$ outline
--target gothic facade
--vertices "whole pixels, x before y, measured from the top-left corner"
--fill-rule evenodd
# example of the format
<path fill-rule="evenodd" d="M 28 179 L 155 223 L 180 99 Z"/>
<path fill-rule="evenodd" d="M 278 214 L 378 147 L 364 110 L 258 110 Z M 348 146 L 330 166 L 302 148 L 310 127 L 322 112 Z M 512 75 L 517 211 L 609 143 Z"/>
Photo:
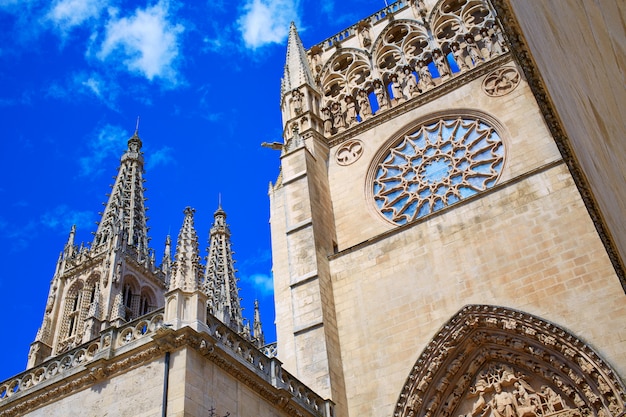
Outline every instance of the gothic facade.
<path fill-rule="evenodd" d="M 201 415 L 332 417 L 366 416 L 421 417 L 618 417 L 626 415 L 626 313 L 622 261 L 600 209 L 589 194 L 576 161 L 567 151 L 554 107 L 537 86 L 536 69 L 517 27 L 510 26 L 515 12 L 506 1 L 466 0 L 399 0 L 320 43 L 305 49 L 293 24 L 290 30 L 281 90 L 284 142 L 265 145 L 280 152 L 280 175 L 270 187 L 272 246 L 278 343 L 266 346 L 257 308 L 251 326 L 242 318 L 226 214 L 220 206 L 215 213 L 205 263 L 201 261 L 193 209 L 187 207 L 175 247 L 167 237 L 164 258 L 158 266 L 149 245 L 144 203 L 142 142 L 136 133 L 129 139 L 111 195 L 90 247 L 76 247 L 72 230 L 54 273 L 41 327 L 31 347 L 27 371 L 0 384 L 0 416 Z"/>
<path fill-rule="evenodd" d="M 270 190 L 278 347 L 283 365 L 324 397 L 333 398 L 337 415 L 452 416 L 624 416 L 624 328 L 623 269 L 610 239 L 606 239 L 592 202 L 573 166 L 577 163 L 566 153 L 547 99 L 538 93 L 528 68 L 534 64 L 512 31 L 503 26 L 498 13 L 506 17 L 507 3 L 466 0 L 416 1 L 398 1 L 322 42 L 305 49 L 292 26 L 281 90 L 284 140 L 281 150 L 281 174 Z"/>

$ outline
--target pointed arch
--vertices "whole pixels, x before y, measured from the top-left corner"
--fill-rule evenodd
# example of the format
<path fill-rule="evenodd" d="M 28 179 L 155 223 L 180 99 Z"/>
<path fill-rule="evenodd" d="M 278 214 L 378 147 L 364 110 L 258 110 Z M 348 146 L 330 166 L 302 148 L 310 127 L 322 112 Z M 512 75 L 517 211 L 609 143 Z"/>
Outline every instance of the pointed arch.
<path fill-rule="evenodd" d="M 156 296 L 152 288 L 148 287 L 142 287 L 139 302 L 139 309 L 136 316 L 142 316 L 149 313 L 157 308 Z"/>
<path fill-rule="evenodd" d="M 82 325 L 82 319 L 81 308 L 83 301 L 83 294 L 84 284 L 82 280 L 76 280 L 68 289 L 64 296 L 63 315 L 61 324 L 61 328 L 59 333 L 60 337 L 59 343 L 56 348 L 57 352 L 61 352 L 74 346 L 76 340 L 80 340 L 80 336 Z"/>
<path fill-rule="evenodd" d="M 420 23 L 414 20 L 406 19 L 399 19 L 392 22 L 384 28 L 374 43 L 372 50 L 373 61 L 381 71 L 394 72 L 403 67 L 408 65 L 412 65 L 417 61 L 421 59 L 429 59 L 433 49 L 435 49 L 429 40 L 429 36 L 425 27 Z"/>
<path fill-rule="evenodd" d="M 370 55 L 365 51 L 355 48 L 343 48 L 336 51 L 327 61 L 320 73 L 320 81 L 326 106 L 329 101 L 340 102 L 348 95 L 354 95 L 357 90 L 361 89 L 370 90 L 372 81 L 372 68 Z"/>
<path fill-rule="evenodd" d="M 502 307 L 485 305 L 468 305 L 453 317 L 428 344 L 413 367 L 403 387 L 395 408 L 394 417 L 421 416 L 498 416 L 537 417 L 612 416 L 623 415 L 626 389 L 614 370 L 590 347 L 570 332 L 556 325 L 526 313 Z"/>
<path fill-rule="evenodd" d="M 463 43 L 466 35 L 478 36 L 482 29 L 489 29 L 495 26 L 495 20 L 493 15 L 486 2 L 482 0 L 440 0 L 433 8 L 429 17 L 434 38 L 438 41 L 443 49 L 448 53 L 450 44 L 454 42 Z"/>
<path fill-rule="evenodd" d="M 140 286 L 137 280 L 137 278 L 129 274 L 124 276 L 122 283 L 122 301 L 125 308 L 125 319 L 129 321 L 137 317 L 137 313 L 139 309 Z"/>

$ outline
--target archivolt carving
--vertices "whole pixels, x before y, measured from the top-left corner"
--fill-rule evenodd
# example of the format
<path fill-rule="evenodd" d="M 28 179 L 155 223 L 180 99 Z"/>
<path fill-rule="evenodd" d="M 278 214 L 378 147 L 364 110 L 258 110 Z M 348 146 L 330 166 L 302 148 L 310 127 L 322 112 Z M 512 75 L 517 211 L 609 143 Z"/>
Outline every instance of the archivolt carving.
<path fill-rule="evenodd" d="M 481 305 L 471 305 L 465 307 L 443 327 L 420 356 L 413 368 L 402 390 L 394 412 L 394 417 L 417 416 L 423 417 L 446 416 L 473 417 L 602 417 L 626 415 L 624 408 L 626 389 L 613 370 L 590 348 L 578 338 L 557 326 L 525 313 L 500 307 Z"/>

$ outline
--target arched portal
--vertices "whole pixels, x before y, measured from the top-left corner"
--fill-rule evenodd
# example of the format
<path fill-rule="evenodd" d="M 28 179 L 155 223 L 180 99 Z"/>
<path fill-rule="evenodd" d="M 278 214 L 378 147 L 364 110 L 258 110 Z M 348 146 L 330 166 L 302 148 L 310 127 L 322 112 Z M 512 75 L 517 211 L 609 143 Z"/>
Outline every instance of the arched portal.
<path fill-rule="evenodd" d="M 465 417 L 602 417 L 626 415 L 624 408 L 626 389 L 613 369 L 588 346 L 573 334 L 553 324 L 523 312 L 500 307 L 484 305 L 470 305 L 465 307 L 450 320 L 433 339 L 419 357 L 403 387 L 393 417 L 442 417 L 446 416 Z"/>

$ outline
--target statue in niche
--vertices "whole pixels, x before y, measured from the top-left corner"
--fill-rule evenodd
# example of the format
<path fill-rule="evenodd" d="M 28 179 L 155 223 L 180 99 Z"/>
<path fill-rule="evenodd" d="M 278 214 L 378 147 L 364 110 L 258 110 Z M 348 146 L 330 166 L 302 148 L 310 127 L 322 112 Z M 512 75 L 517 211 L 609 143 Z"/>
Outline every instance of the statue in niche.
<path fill-rule="evenodd" d="M 315 46 L 311 48 L 309 52 L 309 57 L 312 70 L 313 68 L 313 73 L 317 76 L 320 72 L 322 68 L 322 64 L 321 59 L 322 50 L 320 46 Z"/>
<path fill-rule="evenodd" d="M 369 22 L 366 20 L 359 22 L 357 29 L 362 45 L 364 48 L 368 48 L 371 44 L 372 43 L 371 39 L 370 28 Z"/>
<path fill-rule="evenodd" d="M 401 83 L 397 74 L 393 74 L 391 77 L 391 90 L 392 92 L 394 105 L 400 104 L 400 103 L 404 101 L 404 95 L 403 95 Z"/>
<path fill-rule="evenodd" d="M 495 25 L 493 29 L 494 29 L 494 35 L 496 47 L 496 51 L 499 51 L 498 54 L 502 54 L 504 52 L 508 50 L 505 45 L 505 41 L 501 29 L 498 25 Z"/>
<path fill-rule="evenodd" d="M 357 101 L 359 109 L 359 113 L 362 119 L 363 120 L 369 118 L 372 114 L 371 107 L 369 102 L 369 98 L 366 90 L 360 89 L 357 95 Z"/>
<path fill-rule="evenodd" d="M 418 63 L 418 73 L 419 79 L 418 86 L 421 92 L 424 92 L 431 88 L 435 86 L 433 79 L 428 67 L 424 61 L 420 60 Z"/>
<path fill-rule="evenodd" d="M 385 90 L 383 85 L 381 81 L 379 80 L 375 80 L 374 83 L 374 92 L 377 99 L 378 104 L 379 108 L 379 111 L 384 110 L 388 108 L 388 104 L 386 98 Z"/>
<path fill-rule="evenodd" d="M 426 17 L 427 13 L 427 9 L 425 4 L 423 0 L 411 0 L 410 3 L 414 14 L 416 18 L 420 16 L 423 20 Z"/>
<path fill-rule="evenodd" d="M 303 100 L 303 96 L 301 92 L 297 89 L 295 89 L 292 93 L 292 108 L 294 113 L 293 116 L 297 116 L 302 113 L 303 109 L 302 107 L 303 103 L 302 98 Z"/>
<path fill-rule="evenodd" d="M 357 117 L 356 107 L 356 103 L 353 97 L 348 94 L 345 98 L 346 107 L 345 120 L 347 127 L 351 126 L 357 122 L 356 115 Z"/>
<path fill-rule="evenodd" d="M 465 35 L 466 46 L 467 52 L 473 63 L 473 66 L 475 66 L 484 61 L 484 60 L 474 39 L 473 35 L 469 34 Z"/>
<path fill-rule="evenodd" d="M 404 75 L 404 95 L 408 98 L 416 97 L 419 93 L 418 86 L 414 75 L 412 71 L 411 67 L 407 66 L 403 69 Z"/>
<path fill-rule="evenodd" d="M 496 43 L 494 43 L 492 37 L 489 33 L 488 29 L 484 28 L 480 31 L 481 38 L 482 36 L 482 41 L 483 47 L 481 51 L 482 53 L 482 57 L 486 60 L 494 57 L 500 54 L 495 52 L 496 47 Z"/>
<path fill-rule="evenodd" d="M 442 79 L 451 75 L 450 70 L 446 62 L 446 58 L 443 54 L 441 50 L 438 49 L 433 52 L 433 60 L 438 71 L 440 76 Z"/>
<path fill-rule="evenodd" d="M 331 110 L 333 126 L 337 131 L 341 131 L 345 129 L 345 122 L 342 109 L 338 102 L 334 102 L 331 106 Z"/>
<path fill-rule="evenodd" d="M 463 72 L 469 70 L 469 66 L 467 64 L 465 54 L 463 50 L 457 42 L 451 43 L 451 47 L 455 61 L 460 71 Z"/>

